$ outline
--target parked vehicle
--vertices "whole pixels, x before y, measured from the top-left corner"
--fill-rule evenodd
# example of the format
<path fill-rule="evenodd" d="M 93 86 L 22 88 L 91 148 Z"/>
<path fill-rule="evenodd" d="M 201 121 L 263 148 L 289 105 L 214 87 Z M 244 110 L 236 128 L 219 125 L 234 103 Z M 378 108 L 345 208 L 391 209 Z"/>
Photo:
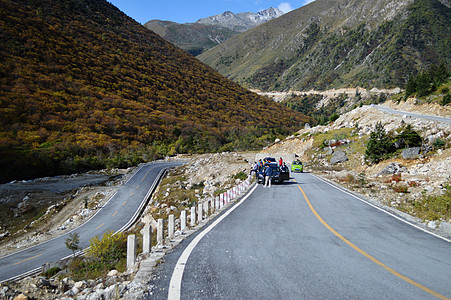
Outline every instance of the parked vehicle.
<path fill-rule="evenodd" d="M 295 160 L 291 165 L 291 172 L 303 172 L 303 165 L 301 161 L 297 160 Z"/>
<path fill-rule="evenodd" d="M 265 160 L 263 161 L 270 163 L 276 163 L 276 159 L 272 157 L 267 157 L 263 159 Z"/>
<path fill-rule="evenodd" d="M 285 166 L 280 167 L 280 182 L 283 183 L 283 181 L 289 180 L 290 178 L 290 173 L 288 167 L 284 165 Z"/>
<path fill-rule="evenodd" d="M 262 168 L 258 171 L 256 175 L 258 183 L 260 183 L 264 184 L 265 177 L 264 173 L 265 167 L 267 165 L 272 168 L 273 173 L 271 177 L 271 182 L 274 183 L 283 183 L 285 179 L 286 180 L 289 179 L 289 172 L 288 174 L 288 178 L 286 177 L 287 173 L 288 172 L 282 172 L 281 174 L 281 171 L 277 163 L 270 163 L 268 164 L 267 164 Z"/>

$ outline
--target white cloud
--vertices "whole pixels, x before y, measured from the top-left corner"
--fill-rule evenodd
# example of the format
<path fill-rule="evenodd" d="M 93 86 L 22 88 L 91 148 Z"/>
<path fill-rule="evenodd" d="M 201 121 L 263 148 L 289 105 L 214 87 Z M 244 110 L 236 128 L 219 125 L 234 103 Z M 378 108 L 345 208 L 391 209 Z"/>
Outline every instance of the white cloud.
<path fill-rule="evenodd" d="M 283 2 L 279 4 L 278 9 L 282 11 L 283 13 L 287 13 L 293 10 L 293 9 L 290 3 L 286 2 Z"/>

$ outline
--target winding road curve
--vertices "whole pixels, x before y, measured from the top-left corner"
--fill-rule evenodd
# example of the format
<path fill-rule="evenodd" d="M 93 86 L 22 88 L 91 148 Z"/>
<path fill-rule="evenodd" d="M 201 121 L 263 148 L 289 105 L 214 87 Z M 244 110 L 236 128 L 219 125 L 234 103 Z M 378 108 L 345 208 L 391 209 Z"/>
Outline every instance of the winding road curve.
<path fill-rule="evenodd" d="M 260 185 L 244 200 L 235 205 L 228 211 L 198 234 L 189 237 L 165 257 L 165 263 L 160 265 L 153 283 L 152 295 L 147 299 L 360 299 L 449 299 L 451 295 L 451 244 L 449 240 L 425 232 L 401 219 L 370 204 L 348 192 L 308 173 L 293 174 L 293 179 L 285 184 L 265 188 Z"/>
<path fill-rule="evenodd" d="M 8 281 L 25 275 L 37 272 L 44 263 L 58 260 L 71 255 L 71 251 L 66 248 L 65 243 L 65 239 L 73 232 L 78 233 L 80 237 L 80 246 L 83 250 L 89 246 L 89 240 L 95 236 L 100 236 L 109 231 L 117 232 L 125 230 L 134 222 L 153 191 L 157 185 L 161 176 L 166 169 L 181 165 L 183 162 L 154 162 L 142 166 L 108 201 L 92 218 L 82 225 L 74 230 L 63 235 L 33 247 L 28 248 L 16 253 L 0 258 L 0 282 Z"/>
<path fill-rule="evenodd" d="M 429 115 L 424 115 L 410 112 L 394 110 L 385 106 L 377 105 L 375 107 L 379 110 L 385 113 L 393 114 L 404 115 L 409 117 L 420 118 L 432 121 L 446 123 L 451 123 L 451 118 L 437 116 Z"/>

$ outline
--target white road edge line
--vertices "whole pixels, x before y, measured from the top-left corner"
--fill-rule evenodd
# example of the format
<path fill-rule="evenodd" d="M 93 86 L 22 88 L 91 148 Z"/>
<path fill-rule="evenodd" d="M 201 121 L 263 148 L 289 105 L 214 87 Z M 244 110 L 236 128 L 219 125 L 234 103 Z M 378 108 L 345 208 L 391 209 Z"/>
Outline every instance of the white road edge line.
<path fill-rule="evenodd" d="M 168 293 L 168 300 L 179 300 L 181 297 L 181 289 L 182 279 L 186 263 L 191 253 L 196 246 L 204 236 L 208 233 L 225 218 L 247 199 L 254 191 L 258 187 L 257 183 L 247 194 L 242 200 L 228 210 L 192 240 L 190 244 L 187 246 L 178 260 L 175 267 L 170 281 Z"/>
<path fill-rule="evenodd" d="M 355 198 L 391 216 L 403 222 L 424 232 L 434 236 L 443 240 L 447 242 L 451 243 L 451 240 L 434 233 L 420 227 L 384 209 L 365 200 L 349 192 L 344 189 L 333 184 L 332 184 L 326 180 L 314 174 L 311 174 L 311 175 L 328 184 Z"/>

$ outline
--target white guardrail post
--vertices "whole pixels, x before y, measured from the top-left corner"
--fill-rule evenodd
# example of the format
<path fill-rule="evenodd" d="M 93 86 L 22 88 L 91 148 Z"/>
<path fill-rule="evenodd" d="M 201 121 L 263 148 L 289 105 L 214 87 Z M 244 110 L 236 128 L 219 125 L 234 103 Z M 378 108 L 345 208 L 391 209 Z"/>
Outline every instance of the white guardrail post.
<path fill-rule="evenodd" d="M 132 269 L 135 263 L 136 255 L 136 236 L 134 235 L 129 235 L 127 239 L 127 269 Z"/>
<path fill-rule="evenodd" d="M 152 227 L 149 225 L 151 224 L 146 224 L 143 229 L 143 253 L 150 253 L 151 251 L 151 235 Z"/>
<path fill-rule="evenodd" d="M 184 232 L 184 231 L 186 227 L 186 210 L 182 210 L 181 212 L 180 219 L 180 231 L 183 232 Z"/>
<path fill-rule="evenodd" d="M 175 216 L 172 214 L 168 216 L 168 238 L 172 238 L 174 236 L 175 228 Z"/>
<path fill-rule="evenodd" d="M 164 220 L 162 219 L 158 219 L 157 228 L 157 244 L 160 246 L 162 246 L 164 241 Z"/>

